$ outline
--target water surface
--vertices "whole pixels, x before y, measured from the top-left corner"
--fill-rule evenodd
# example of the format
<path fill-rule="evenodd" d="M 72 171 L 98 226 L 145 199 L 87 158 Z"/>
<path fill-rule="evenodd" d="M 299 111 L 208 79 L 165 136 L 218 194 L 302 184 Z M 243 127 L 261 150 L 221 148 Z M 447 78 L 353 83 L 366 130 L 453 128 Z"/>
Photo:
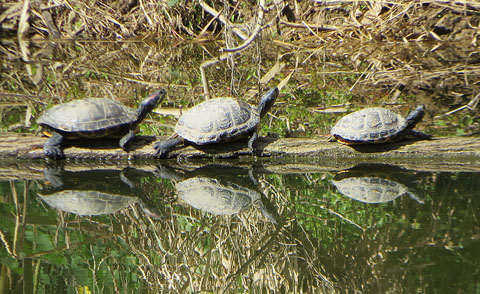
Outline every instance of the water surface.
<path fill-rule="evenodd" d="M 468 164 L 461 167 L 431 169 L 427 166 L 413 168 L 383 164 L 351 164 L 349 168 L 314 165 L 317 171 L 307 170 L 308 165 L 290 162 L 192 161 L 184 164 L 156 162 L 102 164 L 80 163 L 46 164 L 42 162 L 6 164 L 2 167 L 1 236 L 2 286 L 6 293 L 18 293 L 34 288 L 40 293 L 72 293 L 80 289 L 95 293 L 182 292 L 268 292 L 272 291 L 300 293 L 305 292 L 349 293 L 355 291 L 366 293 L 475 293 L 480 291 L 479 243 L 480 173 L 471 170 Z"/>

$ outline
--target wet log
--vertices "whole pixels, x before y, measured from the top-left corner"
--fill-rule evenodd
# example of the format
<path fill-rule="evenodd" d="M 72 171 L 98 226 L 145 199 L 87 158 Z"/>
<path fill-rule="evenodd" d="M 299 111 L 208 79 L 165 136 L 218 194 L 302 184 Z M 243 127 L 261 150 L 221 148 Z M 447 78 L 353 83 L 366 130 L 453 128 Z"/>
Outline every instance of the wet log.
<path fill-rule="evenodd" d="M 175 150 L 169 155 L 173 158 L 216 158 L 212 160 L 180 160 L 178 164 L 196 167 L 210 163 L 248 168 L 254 167 L 259 173 L 303 173 L 336 172 L 353 167 L 359 163 L 386 163 L 410 170 L 426 172 L 480 172 L 480 139 L 472 137 L 464 138 L 438 138 L 428 141 L 407 141 L 376 145 L 367 145 L 351 147 L 334 142 L 327 142 L 327 138 L 283 138 L 279 139 L 267 138 L 260 138 L 258 146 L 260 154 L 256 157 L 251 156 L 245 142 L 232 142 L 228 144 L 215 145 L 204 147 L 188 147 Z M 90 169 L 114 169 L 121 170 L 127 167 L 144 170 L 153 173 L 158 165 L 165 163 L 169 165 L 178 163 L 171 160 L 152 160 L 154 152 L 153 143 L 158 138 L 141 136 L 135 140 L 135 150 L 128 153 L 118 147 L 118 141 L 105 141 L 73 142 L 75 146 L 65 148 L 66 160 L 45 160 L 42 147 L 47 138 L 30 134 L 0 133 L 0 180 L 25 179 L 37 180 L 44 178 L 43 172 L 45 168 L 55 166 L 72 171 Z"/>
<path fill-rule="evenodd" d="M 260 137 L 257 143 L 258 151 L 257 157 L 284 157 L 303 158 L 311 162 L 324 162 L 325 160 L 352 159 L 403 159 L 408 158 L 428 160 L 445 160 L 450 159 L 480 162 L 480 139 L 475 137 L 442 137 L 431 140 L 411 141 L 404 141 L 381 144 L 374 144 L 351 146 L 347 146 L 334 142 L 327 142 L 327 137 L 313 138 L 280 138 Z M 123 159 L 153 159 L 155 150 L 153 146 L 155 141 L 163 138 L 156 138 L 152 136 L 137 136 L 133 144 L 131 151 L 127 153 L 118 147 L 118 140 L 96 140 L 92 141 L 78 140 L 69 141 L 69 145 L 65 149 L 65 154 L 68 159 L 118 160 Z M 39 135 L 14 133 L 0 133 L 0 158 L 18 160 L 45 159 L 42 147 L 47 138 Z M 203 146 L 189 146 L 177 149 L 169 153 L 169 158 L 235 158 L 252 155 L 246 146 L 246 141 L 237 141 L 224 144 L 215 144 Z"/>

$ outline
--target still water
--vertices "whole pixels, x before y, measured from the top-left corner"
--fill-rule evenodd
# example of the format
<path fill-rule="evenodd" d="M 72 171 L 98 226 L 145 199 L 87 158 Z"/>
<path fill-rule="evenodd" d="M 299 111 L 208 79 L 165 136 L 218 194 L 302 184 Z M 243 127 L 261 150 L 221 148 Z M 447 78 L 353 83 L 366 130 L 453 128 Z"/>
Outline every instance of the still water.
<path fill-rule="evenodd" d="M 1 293 L 156 293 L 160 292 L 215 293 L 480 293 L 480 174 L 467 164 L 453 166 L 435 165 L 435 169 L 423 164 L 395 165 L 364 163 L 330 168 L 321 163 L 214 161 L 191 161 L 183 163 L 174 162 L 104 163 L 54 163 L 34 162 L 3 164 L 0 185 Z"/>

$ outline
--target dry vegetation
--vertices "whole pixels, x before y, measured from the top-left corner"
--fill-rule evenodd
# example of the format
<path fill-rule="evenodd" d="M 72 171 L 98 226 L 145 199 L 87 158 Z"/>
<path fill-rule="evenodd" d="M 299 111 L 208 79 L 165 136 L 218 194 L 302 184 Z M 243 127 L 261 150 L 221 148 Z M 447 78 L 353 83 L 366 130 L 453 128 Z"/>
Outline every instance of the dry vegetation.
<path fill-rule="evenodd" d="M 302 99 L 294 92 L 298 89 L 351 91 L 360 104 L 374 104 L 406 102 L 405 97 L 411 102 L 427 104 L 433 116 L 461 107 L 467 108 L 457 116 L 469 115 L 478 125 L 479 62 L 478 42 L 480 21 L 480 4 L 476 1 L 263 1 L 147 1 L 125 0 L 121 1 L 6 1 L 0 5 L 1 44 L 0 55 L 3 60 L 0 75 L 0 89 L 3 102 L 2 118 L 14 108 L 27 106 L 24 124 L 28 127 L 33 114 L 43 109 L 48 103 L 85 96 L 106 96 L 124 99 L 142 95 L 151 88 L 162 86 L 169 89 L 169 103 L 173 106 L 183 103 L 195 103 L 202 97 L 202 69 L 214 95 L 242 95 L 279 82 L 290 95 L 286 99 Z M 319 107 L 325 102 L 317 101 Z"/>

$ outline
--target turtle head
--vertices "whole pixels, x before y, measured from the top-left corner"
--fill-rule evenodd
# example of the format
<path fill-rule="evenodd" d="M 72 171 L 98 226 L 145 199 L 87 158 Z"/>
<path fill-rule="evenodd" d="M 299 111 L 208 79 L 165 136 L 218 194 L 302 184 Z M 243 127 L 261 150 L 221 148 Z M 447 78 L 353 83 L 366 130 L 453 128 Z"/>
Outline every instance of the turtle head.
<path fill-rule="evenodd" d="M 138 114 L 137 123 L 141 122 L 149 112 L 150 112 L 162 101 L 166 94 L 166 90 L 164 89 L 159 89 L 159 90 L 155 92 L 142 101 L 138 109 Z"/>
<path fill-rule="evenodd" d="M 271 108 L 277 97 L 279 93 L 279 91 L 277 87 L 273 87 L 264 94 L 260 100 L 258 107 L 258 112 L 260 113 L 260 117 L 263 117 Z"/>
<path fill-rule="evenodd" d="M 419 105 L 406 116 L 408 117 L 405 118 L 407 122 L 407 128 L 410 129 L 414 128 L 416 124 L 420 121 L 421 121 L 425 114 L 425 106 L 423 105 Z"/>

